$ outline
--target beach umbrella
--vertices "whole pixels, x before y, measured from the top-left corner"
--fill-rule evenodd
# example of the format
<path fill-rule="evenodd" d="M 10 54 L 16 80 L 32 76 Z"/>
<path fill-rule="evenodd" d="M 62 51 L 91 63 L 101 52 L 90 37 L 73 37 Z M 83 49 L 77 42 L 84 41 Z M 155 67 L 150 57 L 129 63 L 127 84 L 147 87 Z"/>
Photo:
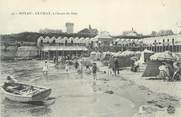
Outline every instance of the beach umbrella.
<path fill-rule="evenodd" d="M 115 41 L 115 42 L 119 42 L 120 40 L 118 37 Z"/>
<path fill-rule="evenodd" d="M 138 56 L 134 56 L 130 58 L 131 60 L 136 61 L 140 58 Z"/>
<path fill-rule="evenodd" d="M 92 51 L 94 52 L 89 53 L 92 55 L 96 55 L 96 52 Z"/>
<path fill-rule="evenodd" d="M 155 53 L 153 51 L 146 49 L 142 52 L 147 53 Z"/>
<path fill-rule="evenodd" d="M 120 54 L 123 52 L 121 51 L 116 52 L 119 54 Z"/>
<path fill-rule="evenodd" d="M 134 55 L 135 53 L 135 52 L 127 50 L 125 51 L 124 51 L 120 54 L 124 56 Z"/>
<path fill-rule="evenodd" d="M 117 51 L 119 52 L 113 53 L 114 58 L 115 57 L 117 57 L 121 56 L 122 51 Z"/>
<path fill-rule="evenodd" d="M 135 54 L 141 54 L 141 51 L 136 51 Z"/>
<path fill-rule="evenodd" d="M 176 59 L 176 57 L 172 56 L 172 53 L 168 51 L 166 51 L 162 53 L 155 53 L 154 55 L 150 56 L 150 59 L 153 60 L 166 61 L 175 61 Z"/>
<path fill-rule="evenodd" d="M 118 57 L 122 55 L 120 53 L 116 53 L 112 56 L 114 57 Z"/>

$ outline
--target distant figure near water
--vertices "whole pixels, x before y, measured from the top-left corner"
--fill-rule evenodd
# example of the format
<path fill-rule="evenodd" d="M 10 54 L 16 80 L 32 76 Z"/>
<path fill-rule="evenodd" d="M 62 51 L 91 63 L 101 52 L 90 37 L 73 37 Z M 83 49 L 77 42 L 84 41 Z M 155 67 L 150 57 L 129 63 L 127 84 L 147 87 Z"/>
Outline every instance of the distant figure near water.
<path fill-rule="evenodd" d="M 83 73 L 83 65 L 80 61 L 79 66 L 77 72 L 82 75 Z"/>
<path fill-rule="evenodd" d="M 74 66 L 76 70 L 78 69 L 79 65 L 78 61 L 76 59 Z"/>
<path fill-rule="evenodd" d="M 87 64 L 86 63 L 86 67 L 85 71 L 87 74 L 91 74 L 91 70 L 89 65 Z"/>
<path fill-rule="evenodd" d="M 113 69 L 115 76 L 118 74 L 119 74 L 119 63 L 117 58 L 115 58 L 113 65 Z"/>
<path fill-rule="evenodd" d="M 111 67 L 112 67 L 110 63 L 108 63 L 108 69 L 107 73 L 108 75 L 112 75 L 112 71 Z"/>
<path fill-rule="evenodd" d="M 43 74 L 48 75 L 48 64 L 46 60 L 43 67 Z"/>
<path fill-rule="evenodd" d="M 96 76 L 97 71 L 97 67 L 96 63 L 93 63 L 92 70 L 93 75 L 93 79 L 96 80 L 97 78 L 97 74 Z"/>
<path fill-rule="evenodd" d="M 65 65 L 65 71 L 68 72 L 69 72 L 69 62 L 67 61 Z"/>

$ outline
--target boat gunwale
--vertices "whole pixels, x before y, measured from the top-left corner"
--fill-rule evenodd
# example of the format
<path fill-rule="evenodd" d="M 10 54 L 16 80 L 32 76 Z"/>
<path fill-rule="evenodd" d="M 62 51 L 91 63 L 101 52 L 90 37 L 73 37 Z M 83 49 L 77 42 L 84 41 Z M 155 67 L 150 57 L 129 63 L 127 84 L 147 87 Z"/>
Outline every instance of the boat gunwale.
<path fill-rule="evenodd" d="M 36 94 L 32 95 L 25 95 L 27 96 L 23 95 L 20 95 L 12 93 L 11 93 L 7 91 L 1 86 L 1 88 L 6 95 L 14 96 L 24 98 L 31 98 L 41 93 L 52 89 L 51 88 L 36 86 L 37 85 L 32 85 L 20 82 L 17 82 L 17 84 L 28 85 L 26 86 L 31 86 L 44 89 L 46 90 L 41 91 Z"/>
<path fill-rule="evenodd" d="M 11 93 L 7 91 L 2 87 L 1 88 L 6 95 L 14 96 L 24 98 L 32 98 L 32 96 L 31 95 L 27 96 L 29 95 L 26 96 L 24 95 L 20 95 L 12 93 Z"/>

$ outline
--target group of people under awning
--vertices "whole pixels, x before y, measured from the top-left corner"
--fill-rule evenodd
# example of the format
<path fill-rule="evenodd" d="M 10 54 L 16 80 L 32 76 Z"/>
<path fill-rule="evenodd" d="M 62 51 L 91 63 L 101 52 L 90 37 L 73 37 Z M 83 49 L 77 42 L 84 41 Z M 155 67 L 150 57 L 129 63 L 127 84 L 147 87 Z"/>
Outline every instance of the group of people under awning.
<path fill-rule="evenodd" d="M 159 69 L 159 75 L 156 77 L 163 79 L 171 81 L 177 80 L 181 80 L 181 64 L 180 60 L 176 59 L 171 52 L 167 51 L 162 53 L 157 53 L 153 55 L 150 57 L 152 60 L 156 60 L 161 61 L 161 64 L 158 69 Z"/>
<path fill-rule="evenodd" d="M 158 78 L 170 81 L 176 81 L 181 80 L 181 63 L 177 61 L 173 62 L 173 65 L 172 65 L 166 62 L 162 62 L 162 63 L 159 67 L 159 72 L 160 70 L 158 77 L 157 75 Z"/>

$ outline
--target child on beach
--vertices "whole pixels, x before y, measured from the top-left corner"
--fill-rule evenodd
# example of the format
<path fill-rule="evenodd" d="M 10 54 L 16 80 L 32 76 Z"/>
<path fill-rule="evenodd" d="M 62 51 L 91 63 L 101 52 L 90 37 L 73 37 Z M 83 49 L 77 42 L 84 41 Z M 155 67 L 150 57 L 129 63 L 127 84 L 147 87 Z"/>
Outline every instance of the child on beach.
<path fill-rule="evenodd" d="M 89 65 L 87 63 L 85 71 L 87 74 L 91 74 L 91 70 Z"/>

